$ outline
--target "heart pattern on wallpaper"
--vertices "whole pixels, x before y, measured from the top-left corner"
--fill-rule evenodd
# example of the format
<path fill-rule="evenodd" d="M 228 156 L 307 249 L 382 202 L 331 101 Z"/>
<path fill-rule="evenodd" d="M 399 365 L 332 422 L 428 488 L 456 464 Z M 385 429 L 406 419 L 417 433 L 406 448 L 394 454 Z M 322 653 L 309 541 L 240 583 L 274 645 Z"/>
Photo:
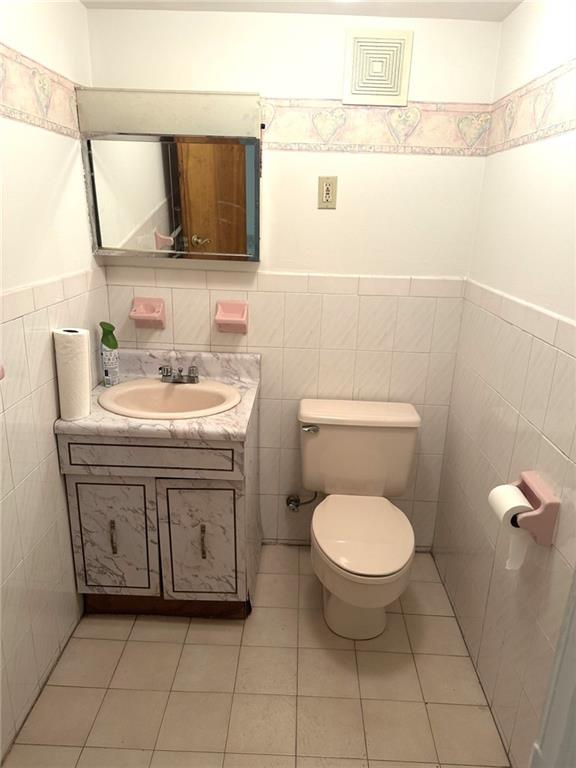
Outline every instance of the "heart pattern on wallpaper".
<path fill-rule="evenodd" d="M 6 65 L 5 61 L 1 58 L 0 59 L 0 94 L 2 93 L 3 87 L 6 77 Z"/>
<path fill-rule="evenodd" d="M 44 116 L 46 116 L 50 105 L 51 95 L 51 81 L 47 76 L 34 69 L 31 74 L 35 94 L 37 102 Z"/>
<path fill-rule="evenodd" d="M 417 127 L 421 119 L 421 111 L 415 107 L 397 108 L 389 110 L 386 115 L 386 119 L 389 128 L 394 138 L 398 144 L 404 144 Z"/>
<path fill-rule="evenodd" d="M 346 113 L 344 109 L 340 108 L 334 108 L 334 109 L 317 112 L 312 116 L 312 122 L 315 129 L 323 142 L 328 143 L 334 136 L 339 129 L 343 127 L 346 121 Z"/>
<path fill-rule="evenodd" d="M 533 110 L 536 129 L 542 128 L 546 120 L 546 118 L 554 97 L 554 89 L 553 84 L 549 83 L 541 88 L 537 93 L 534 99 L 534 105 Z"/>
<path fill-rule="evenodd" d="M 267 103 L 262 106 L 261 111 L 261 121 L 265 126 L 265 128 L 269 128 L 275 116 L 275 107 L 271 104 Z"/>
<path fill-rule="evenodd" d="M 491 123 L 491 115 L 488 113 L 477 113 L 459 118 L 457 123 L 459 132 L 468 147 L 472 147 L 476 145 L 489 128 Z"/>
<path fill-rule="evenodd" d="M 507 139 L 510 135 L 516 116 L 516 104 L 512 101 L 508 101 L 505 106 L 504 113 L 504 121 L 505 133 Z"/>

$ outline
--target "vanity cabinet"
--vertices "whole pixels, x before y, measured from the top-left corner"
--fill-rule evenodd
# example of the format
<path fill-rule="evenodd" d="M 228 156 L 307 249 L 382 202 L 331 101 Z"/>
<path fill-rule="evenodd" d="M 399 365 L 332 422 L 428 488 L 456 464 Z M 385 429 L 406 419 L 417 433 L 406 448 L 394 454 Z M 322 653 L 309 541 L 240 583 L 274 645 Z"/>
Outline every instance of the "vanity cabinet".
<path fill-rule="evenodd" d="M 57 434 L 61 469 L 65 475 L 78 592 L 85 594 L 119 596 L 147 596 L 161 601 L 162 612 L 171 613 L 170 606 L 186 601 L 246 602 L 254 587 L 261 540 L 257 489 L 256 424 L 254 419 L 244 443 L 107 437 Z M 145 612 L 141 602 L 137 610 Z"/>

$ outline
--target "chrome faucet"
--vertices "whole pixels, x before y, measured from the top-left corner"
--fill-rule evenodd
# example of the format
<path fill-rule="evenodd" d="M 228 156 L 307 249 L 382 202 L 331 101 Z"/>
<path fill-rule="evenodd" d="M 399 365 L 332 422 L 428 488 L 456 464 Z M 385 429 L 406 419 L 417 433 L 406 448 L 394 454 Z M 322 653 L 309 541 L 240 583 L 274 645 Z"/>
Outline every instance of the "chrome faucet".
<path fill-rule="evenodd" d="M 166 383 L 181 384 L 194 384 L 199 383 L 199 377 L 197 365 L 189 365 L 187 374 L 184 374 L 182 367 L 177 368 L 177 371 L 174 371 L 171 365 L 163 365 L 158 368 L 161 375 L 161 381 Z"/>

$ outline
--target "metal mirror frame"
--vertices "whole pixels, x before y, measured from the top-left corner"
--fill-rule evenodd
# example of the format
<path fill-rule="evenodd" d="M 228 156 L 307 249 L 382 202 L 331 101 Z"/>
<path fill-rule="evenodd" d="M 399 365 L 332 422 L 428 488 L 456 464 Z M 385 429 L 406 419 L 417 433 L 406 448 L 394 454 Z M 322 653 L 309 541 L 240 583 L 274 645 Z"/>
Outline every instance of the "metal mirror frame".
<path fill-rule="evenodd" d="M 234 261 L 249 263 L 260 262 L 260 188 L 261 166 L 261 140 L 254 137 L 247 138 L 241 137 L 255 146 L 254 159 L 254 208 L 255 254 L 230 254 L 210 253 L 199 251 L 157 251 L 104 247 L 101 241 L 101 232 L 93 161 L 90 143 L 93 139 L 124 141 L 147 141 L 156 142 L 172 138 L 212 138 L 189 134 L 135 134 L 91 132 L 82 134 L 81 149 L 89 216 L 93 255 L 99 257 L 141 257 L 153 259 L 177 259 L 184 263 L 199 260 Z M 226 138 L 239 138 L 231 136 Z"/>

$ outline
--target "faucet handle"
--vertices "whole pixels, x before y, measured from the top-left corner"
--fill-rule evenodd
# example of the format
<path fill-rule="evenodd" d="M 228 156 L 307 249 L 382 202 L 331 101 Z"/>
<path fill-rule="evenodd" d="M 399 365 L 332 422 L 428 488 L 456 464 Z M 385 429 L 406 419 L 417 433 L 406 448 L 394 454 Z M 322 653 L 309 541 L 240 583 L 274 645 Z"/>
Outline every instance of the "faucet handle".
<path fill-rule="evenodd" d="M 171 376 L 172 374 L 172 367 L 169 365 L 161 365 L 158 370 L 162 377 Z"/>

